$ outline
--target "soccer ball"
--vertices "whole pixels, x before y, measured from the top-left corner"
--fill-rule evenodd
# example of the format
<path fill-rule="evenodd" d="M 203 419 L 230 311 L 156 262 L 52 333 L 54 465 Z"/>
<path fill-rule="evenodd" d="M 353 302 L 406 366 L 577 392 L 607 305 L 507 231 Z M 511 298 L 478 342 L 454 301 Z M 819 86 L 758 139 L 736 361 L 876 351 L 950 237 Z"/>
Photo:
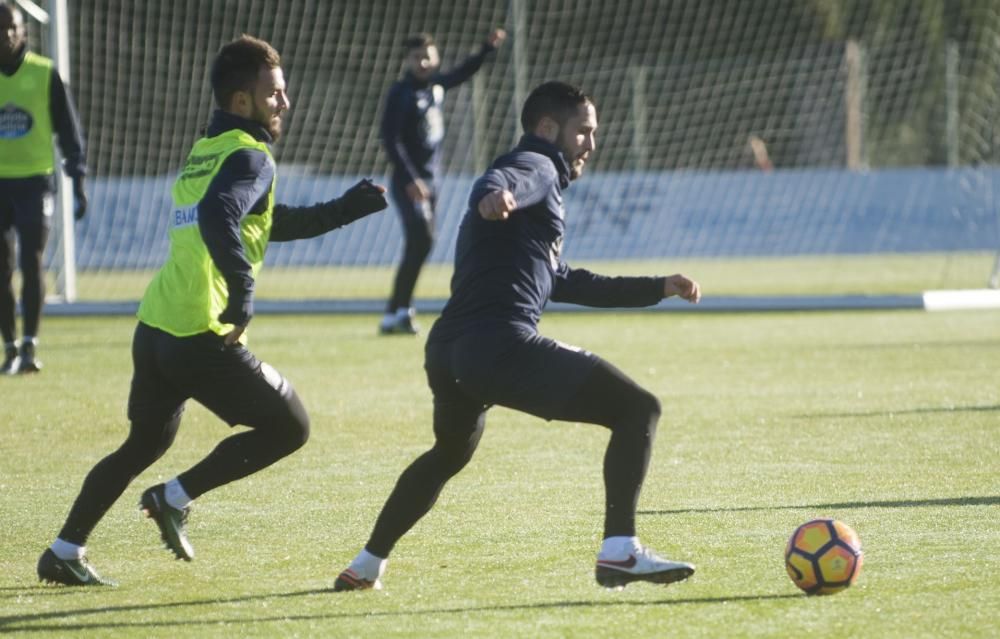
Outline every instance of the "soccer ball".
<path fill-rule="evenodd" d="M 785 551 L 785 563 L 788 574 L 796 586 L 810 595 L 822 595 L 833 594 L 846 589 L 854 583 L 861 571 L 863 560 L 860 540 L 856 532 L 843 522 L 828 518 L 812 520 L 798 527 L 788 541 Z"/>

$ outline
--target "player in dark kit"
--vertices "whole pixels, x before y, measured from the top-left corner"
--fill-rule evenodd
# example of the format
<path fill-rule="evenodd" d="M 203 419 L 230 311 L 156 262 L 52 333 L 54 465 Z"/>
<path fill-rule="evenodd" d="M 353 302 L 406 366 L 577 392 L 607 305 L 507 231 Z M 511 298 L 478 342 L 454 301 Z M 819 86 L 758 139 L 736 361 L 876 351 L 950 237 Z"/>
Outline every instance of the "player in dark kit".
<path fill-rule="evenodd" d="M 134 370 L 128 404 L 130 432 L 122 446 L 91 469 L 56 541 L 41 556 L 36 570 L 41 580 L 75 586 L 107 585 L 85 559 L 85 543 L 92 530 L 133 479 L 164 454 L 174 441 L 186 400 L 193 398 L 231 425 L 250 427 L 223 440 L 207 457 L 168 482 L 148 488 L 141 494 L 140 507 L 158 525 L 162 539 L 177 558 L 191 561 L 194 552 L 184 530 L 191 502 L 208 491 L 261 470 L 300 448 L 308 439 L 310 419 L 290 383 L 271 366 L 257 359 L 245 346 L 245 330 L 252 317 L 254 284 L 269 242 L 314 237 L 387 207 L 383 188 L 363 180 L 338 199 L 308 207 L 274 205 L 275 164 L 268 146 L 280 137 L 283 113 L 290 107 L 278 53 L 266 42 L 244 35 L 221 48 L 211 68 L 211 82 L 217 105 L 204 137 L 195 144 L 172 190 L 173 208 L 169 215 L 170 255 L 144 293 L 132 346 Z"/>
<path fill-rule="evenodd" d="M 413 292 L 422 267 L 431 250 L 434 237 L 434 214 L 436 203 L 435 175 L 437 171 L 445 128 L 442 110 L 445 92 L 468 80 L 479 70 L 489 54 L 502 44 L 506 36 L 504 30 L 497 29 L 490 34 L 478 53 L 469 57 L 455 68 L 446 72 L 439 71 L 440 58 L 436 44 L 429 34 L 419 34 L 409 37 L 404 43 L 407 53 L 404 62 L 406 74 L 390 88 L 386 99 L 380 133 L 383 145 L 392 165 L 391 194 L 400 216 L 405 235 L 404 253 L 398 267 L 393 286 L 379 330 L 383 334 L 416 334 L 418 329 L 413 320 L 415 313 L 412 303 Z"/>
<path fill-rule="evenodd" d="M 570 267 L 560 258 L 564 233 L 563 190 L 580 175 L 595 146 L 597 116 L 593 101 L 577 88 L 559 81 L 539 85 L 525 101 L 521 117 L 524 135 L 516 148 L 499 158 L 474 185 L 458 236 L 451 298 L 427 338 L 425 369 L 434 400 L 434 446 L 405 469 L 379 516 L 367 544 L 335 582 L 335 590 L 377 589 L 393 545 L 433 506 L 445 483 L 469 462 L 483 434 L 486 413 L 491 405 L 506 406 L 550 420 L 595 423 L 612 432 L 604 460 L 606 503 L 603 544 L 597 559 L 596 580 L 605 587 L 618 587 L 637 580 L 666 584 L 687 578 L 695 571 L 691 564 L 663 559 L 639 543 L 634 525 L 637 502 L 648 464 L 661 407 L 657 399 L 601 357 L 539 335 L 536 327 L 548 299 L 597 307 L 646 307 L 674 294 L 696 304 L 700 298 L 699 284 L 680 274 L 663 277 L 606 277 Z"/>

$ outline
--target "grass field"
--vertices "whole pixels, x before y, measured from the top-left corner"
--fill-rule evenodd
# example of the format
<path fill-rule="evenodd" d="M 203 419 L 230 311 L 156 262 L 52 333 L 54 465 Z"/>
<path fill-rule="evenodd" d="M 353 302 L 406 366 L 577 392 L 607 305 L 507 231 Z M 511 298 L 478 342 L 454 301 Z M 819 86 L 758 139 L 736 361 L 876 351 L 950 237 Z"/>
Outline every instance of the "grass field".
<path fill-rule="evenodd" d="M 918 294 L 928 289 L 981 288 L 987 284 L 996 256 L 993 252 L 829 255 L 770 258 L 631 260 L 571 264 L 611 275 L 638 275 L 683 272 L 696 276 L 704 289 L 714 295 L 737 295 L 741 296 Z M 395 266 L 345 267 L 322 268 L 267 268 L 257 283 L 256 293 L 259 299 L 380 299 L 388 295 Z M 97 270 L 78 272 L 78 297 L 87 301 L 139 300 L 151 276 L 151 271 Z M 448 297 L 452 264 L 431 264 L 422 271 L 417 290 L 417 299 Z M 58 291 L 54 279 L 49 285 L 49 291 Z"/>
<path fill-rule="evenodd" d="M 124 438 L 132 320 L 52 318 L 45 323 L 40 354 L 47 368 L 37 377 L 0 379 L 0 635 L 83 637 L 384 637 L 993 637 L 1000 627 L 1000 399 L 1000 313 L 857 312 L 853 313 L 549 315 L 542 325 L 546 334 L 605 355 L 662 399 L 665 410 L 639 515 L 640 535 L 661 553 L 698 564 L 692 580 L 665 588 L 636 583 L 620 593 L 598 589 L 592 575 L 602 513 L 600 461 L 607 434 L 592 426 L 549 422 L 494 408 L 477 458 L 445 490 L 436 509 L 396 546 L 382 592 L 332 594 L 334 576 L 359 549 L 400 470 L 430 443 L 430 400 L 421 372 L 421 340 L 376 338 L 374 316 L 259 317 L 252 326 L 252 348 L 294 382 L 312 415 L 314 437 L 301 452 L 242 482 L 205 494 L 195 506 L 189 530 L 198 555 L 192 564 L 177 563 L 159 546 L 154 524 L 140 517 L 134 505 L 144 487 L 172 476 L 205 454 L 229 430 L 201 407 L 190 405 L 174 448 L 132 485 L 90 539 L 89 555 L 102 574 L 122 582 L 117 589 L 73 589 L 38 586 L 34 574 L 36 558 L 56 534 L 87 470 Z M 858 585 L 834 597 L 812 598 L 799 594 L 783 571 L 782 548 L 794 526 L 818 515 L 842 519 L 859 531 L 867 557 Z"/>

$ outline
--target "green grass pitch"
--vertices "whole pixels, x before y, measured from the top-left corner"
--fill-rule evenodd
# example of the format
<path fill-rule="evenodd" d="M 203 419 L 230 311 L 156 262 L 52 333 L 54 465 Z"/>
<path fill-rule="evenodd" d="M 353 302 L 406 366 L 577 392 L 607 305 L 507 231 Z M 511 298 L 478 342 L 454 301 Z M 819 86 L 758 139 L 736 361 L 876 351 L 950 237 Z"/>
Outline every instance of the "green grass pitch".
<path fill-rule="evenodd" d="M 664 555 L 694 562 L 699 570 L 688 582 L 662 587 L 634 583 L 622 592 L 605 592 L 592 580 L 603 504 L 600 465 L 607 434 L 595 426 L 544 421 L 500 408 L 490 412 L 483 444 L 468 468 L 447 486 L 437 506 L 395 549 L 382 592 L 330 593 L 335 576 L 359 549 L 398 473 L 431 442 L 429 393 L 422 374 L 422 339 L 377 338 L 375 316 L 256 317 L 250 347 L 292 380 L 311 412 L 313 436 L 306 448 L 261 473 L 203 496 L 193 510 L 189 531 L 198 555 L 190 565 L 173 560 L 135 506 L 141 490 L 186 468 L 229 432 L 226 426 L 199 406 L 190 404 L 174 448 L 130 486 L 90 539 L 89 555 L 101 573 L 122 583 L 116 590 L 41 587 L 34 576 L 36 558 L 55 535 L 87 470 L 124 438 L 132 319 L 52 318 L 44 323 L 40 356 L 47 366 L 40 376 L 0 380 L 0 634 L 27 637 L 660 637 L 992 637 L 1000 626 L 1000 313 L 895 312 L 783 314 L 552 314 L 541 325 L 545 334 L 601 353 L 659 396 L 665 408 L 638 519 L 641 538 Z M 867 555 L 858 585 L 833 597 L 809 598 L 795 589 L 783 570 L 784 541 L 798 524 L 820 515 L 840 518 L 858 530 Z"/>
<path fill-rule="evenodd" d="M 654 260 L 621 260 L 602 262 L 570 262 L 575 266 L 610 275 L 663 274 L 682 272 L 695 277 L 706 291 L 714 295 L 759 296 L 794 295 L 862 295 L 917 294 L 929 289 L 964 289 L 985 287 L 997 256 L 991 252 L 856 255 L 829 255 L 763 258 L 693 258 Z M 258 281 L 256 291 L 257 299 L 384 299 L 396 268 L 392 266 L 352 266 L 317 268 L 269 267 Z M 78 297 L 83 301 L 138 300 L 152 276 L 152 271 L 102 270 L 78 272 Z M 422 271 L 417 290 L 417 299 L 448 297 L 452 264 L 430 264 Z M 53 278 L 47 290 L 59 290 Z"/>

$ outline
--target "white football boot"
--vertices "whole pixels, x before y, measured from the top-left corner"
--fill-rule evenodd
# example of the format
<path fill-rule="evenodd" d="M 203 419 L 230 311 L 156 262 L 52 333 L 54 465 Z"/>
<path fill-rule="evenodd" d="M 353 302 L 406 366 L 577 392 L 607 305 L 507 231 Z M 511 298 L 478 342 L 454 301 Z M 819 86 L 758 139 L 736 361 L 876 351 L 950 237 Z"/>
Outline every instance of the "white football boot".
<path fill-rule="evenodd" d="M 658 584 L 668 584 L 686 579 L 695 572 L 695 566 L 689 563 L 672 561 L 660 557 L 650 548 L 635 544 L 619 555 L 615 556 L 600 554 L 597 559 L 595 575 L 597 582 L 605 588 L 620 589 L 629 583 L 636 581 L 645 581 Z"/>
<path fill-rule="evenodd" d="M 381 590 L 383 586 L 380 578 L 384 574 L 387 564 L 387 560 L 370 554 L 366 550 L 362 550 L 346 569 L 339 574 L 335 581 L 334 588 L 335 592 L 362 590 Z"/>

